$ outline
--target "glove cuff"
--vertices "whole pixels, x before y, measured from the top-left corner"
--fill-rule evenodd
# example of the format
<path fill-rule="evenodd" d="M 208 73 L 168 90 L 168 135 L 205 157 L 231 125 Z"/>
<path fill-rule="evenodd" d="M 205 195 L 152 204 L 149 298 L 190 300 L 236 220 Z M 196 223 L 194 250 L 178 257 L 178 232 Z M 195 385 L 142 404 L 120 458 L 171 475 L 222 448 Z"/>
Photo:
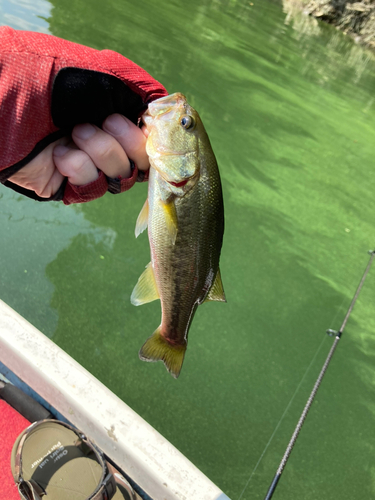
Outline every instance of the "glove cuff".
<path fill-rule="evenodd" d="M 99 171 L 99 175 L 97 179 L 87 184 L 79 186 L 72 185 L 69 181 L 67 182 L 62 200 L 65 205 L 68 205 L 74 203 L 82 203 L 91 201 L 104 195 L 108 191 L 113 194 L 118 194 L 126 191 L 133 187 L 136 181 L 141 182 L 148 179 L 148 172 L 139 171 L 136 165 L 131 160 L 132 168 L 132 175 L 128 178 L 117 178 L 115 179 L 106 177 L 102 171 Z"/>

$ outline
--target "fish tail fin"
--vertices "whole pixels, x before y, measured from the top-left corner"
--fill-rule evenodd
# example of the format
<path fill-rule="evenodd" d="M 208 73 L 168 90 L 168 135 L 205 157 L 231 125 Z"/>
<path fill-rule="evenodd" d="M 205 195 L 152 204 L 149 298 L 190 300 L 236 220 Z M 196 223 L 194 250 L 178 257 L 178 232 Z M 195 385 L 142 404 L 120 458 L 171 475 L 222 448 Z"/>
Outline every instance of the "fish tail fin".
<path fill-rule="evenodd" d="M 148 339 L 139 351 L 139 356 L 141 360 L 148 361 L 155 361 L 162 360 L 168 370 L 174 378 L 178 378 L 181 370 L 187 346 L 186 343 L 183 345 L 174 345 L 167 341 L 160 333 L 161 327 L 159 326 L 152 336 Z"/>

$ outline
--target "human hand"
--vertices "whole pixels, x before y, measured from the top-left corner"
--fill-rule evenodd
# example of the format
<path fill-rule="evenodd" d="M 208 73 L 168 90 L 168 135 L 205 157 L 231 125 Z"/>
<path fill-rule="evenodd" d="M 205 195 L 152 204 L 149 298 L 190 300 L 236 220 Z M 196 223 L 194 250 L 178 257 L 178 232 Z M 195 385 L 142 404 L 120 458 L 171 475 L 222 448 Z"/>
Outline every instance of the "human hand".
<path fill-rule="evenodd" d="M 94 125 L 88 124 L 81 124 L 74 127 L 71 136 L 62 138 L 52 143 L 48 146 L 24 167 L 8 179 L 13 183 L 33 191 L 42 198 L 49 198 L 57 192 L 66 176 L 73 186 L 83 186 L 96 180 L 101 170 L 107 177 L 127 179 L 131 176 L 131 169 L 130 158 L 136 164 L 139 170 L 146 171 L 149 167 L 149 163 L 145 148 L 146 138 L 141 129 L 125 117 L 119 114 L 112 114 L 104 121 L 101 129 Z"/>
<path fill-rule="evenodd" d="M 120 54 L 109 50 L 100 51 L 41 33 L 18 31 L 2 25 L 0 32 L 0 182 L 22 194 L 41 201 L 62 200 L 65 204 L 86 202 L 102 196 L 107 192 L 119 193 L 131 188 L 137 180 L 141 181 L 146 177 L 140 172 L 148 169 L 148 160 L 145 150 L 145 136 L 136 125 L 150 102 L 166 95 L 167 90 L 144 70 Z M 126 125 L 127 129 L 119 131 L 120 124 Z M 94 133 L 89 138 L 89 130 Z"/>

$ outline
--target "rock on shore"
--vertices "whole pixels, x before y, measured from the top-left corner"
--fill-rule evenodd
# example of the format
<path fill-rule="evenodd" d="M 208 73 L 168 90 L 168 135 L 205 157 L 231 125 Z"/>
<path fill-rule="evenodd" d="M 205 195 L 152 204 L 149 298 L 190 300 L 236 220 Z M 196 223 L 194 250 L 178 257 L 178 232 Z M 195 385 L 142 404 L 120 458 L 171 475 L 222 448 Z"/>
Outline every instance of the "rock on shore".
<path fill-rule="evenodd" d="M 333 24 L 355 38 L 355 40 L 375 50 L 375 0 L 364 0 L 359 2 L 347 0 L 312 0 L 308 2 L 304 2 L 304 11 L 310 15 L 327 22 Z"/>

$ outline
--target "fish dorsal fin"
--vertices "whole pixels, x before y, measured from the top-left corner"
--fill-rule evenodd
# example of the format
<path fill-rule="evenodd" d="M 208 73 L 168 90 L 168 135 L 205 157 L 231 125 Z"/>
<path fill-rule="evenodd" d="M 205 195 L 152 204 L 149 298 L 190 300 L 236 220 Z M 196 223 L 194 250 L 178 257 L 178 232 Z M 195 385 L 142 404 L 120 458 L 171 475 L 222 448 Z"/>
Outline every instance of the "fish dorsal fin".
<path fill-rule="evenodd" d="M 136 239 L 147 227 L 148 223 L 149 207 L 148 198 L 147 198 L 139 214 L 136 222 L 135 233 Z"/>
<path fill-rule="evenodd" d="M 177 213 L 175 205 L 173 198 L 171 201 L 161 202 L 162 204 L 164 214 L 167 228 L 169 234 L 173 245 L 175 244 L 178 228 Z"/>
<path fill-rule="evenodd" d="M 226 298 L 225 295 L 221 278 L 220 269 L 218 269 L 215 279 L 214 283 L 210 289 L 205 301 L 219 301 L 226 302 Z"/>
<path fill-rule="evenodd" d="M 160 297 L 158 292 L 156 283 L 152 266 L 150 262 L 146 267 L 145 271 L 140 276 L 136 285 L 133 290 L 131 297 L 131 303 L 136 306 L 140 305 L 159 299 Z"/>

